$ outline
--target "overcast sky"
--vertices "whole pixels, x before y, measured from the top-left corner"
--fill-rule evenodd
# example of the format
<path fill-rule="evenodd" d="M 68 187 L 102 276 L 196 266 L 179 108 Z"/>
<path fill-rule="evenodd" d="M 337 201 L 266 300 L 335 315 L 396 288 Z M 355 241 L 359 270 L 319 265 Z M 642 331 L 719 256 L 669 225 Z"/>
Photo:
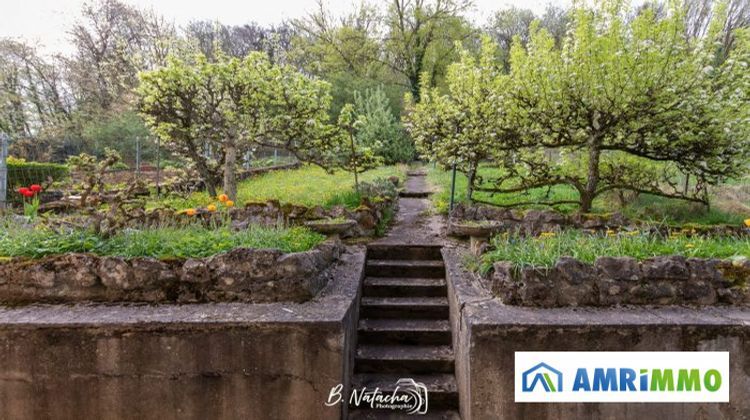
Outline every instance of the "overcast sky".
<path fill-rule="evenodd" d="M 238 25 L 254 21 L 265 25 L 278 23 L 286 19 L 301 17 L 316 7 L 316 0 L 122 0 L 126 3 L 142 8 L 151 8 L 179 26 L 193 20 L 217 20 L 226 24 Z M 39 45 L 46 53 L 59 52 L 70 53 L 70 46 L 67 40 L 67 31 L 80 14 L 81 7 L 86 0 L 0 0 L 0 37 L 20 38 Z M 569 6 L 570 0 L 474 0 L 475 8 L 470 17 L 483 24 L 493 11 L 512 5 L 528 8 L 538 13 L 542 12 L 548 3 L 556 3 L 562 6 Z M 351 9 L 353 4 L 358 4 L 359 0 L 325 0 L 337 15 Z"/>

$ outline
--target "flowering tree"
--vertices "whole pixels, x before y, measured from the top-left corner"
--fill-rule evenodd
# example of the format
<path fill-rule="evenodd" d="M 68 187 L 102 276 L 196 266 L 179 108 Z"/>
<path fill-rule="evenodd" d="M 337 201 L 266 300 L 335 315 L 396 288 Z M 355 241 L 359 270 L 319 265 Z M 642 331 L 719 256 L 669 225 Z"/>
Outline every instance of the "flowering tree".
<path fill-rule="evenodd" d="M 508 139 L 513 133 L 504 104 L 507 100 L 506 88 L 507 76 L 502 74 L 501 69 L 502 63 L 497 61 L 497 46 L 486 37 L 483 42 L 480 56 L 478 60 L 466 51 L 462 51 L 460 60 L 449 67 L 447 73 L 447 96 L 438 89 L 432 89 L 423 93 L 421 102 L 414 104 L 408 99 L 405 126 L 414 139 L 418 150 L 422 155 L 430 157 L 446 169 L 454 165 L 468 177 L 467 199 L 471 199 L 473 188 L 477 180 L 477 170 L 480 162 L 498 154 L 498 147 L 507 143 Z"/>
<path fill-rule="evenodd" d="M 429 108 L 416 113 L 413 129 L 418 143 L 432 145 L 422 150 L 444 162 L 443 154 L 456 155 L 460 162 L 491 157 L 502 169 L 500 178 L 484 182 L 475 190 L 491 193 L 508 193 L 558 185 L 569 185 L 577 191 L 580 211 L 590 211 L 594 199 L 607 191 L 626 190 L 709 204 L 706 187 L 742 172 L 750 151 L 750 84 L 748 30 L 736 30 L 736 46 L 726 61 L 716 64 L 726 14 L 717 12 L 706 36 L 698 40 L 684 37 L 685 13 L 675 5 L 660 19 L 648 8 L 630 20 L 623 16 L 633 16 L 620 2 L 600 1 L 593 9 L 579 6 L 572 11 L 573 24 L 560 49 L 555 47 L 555 39 L 534 23 L 527 47 L 515 41 L 510 54 L 511 69 L 507 78 L 482 65 L 450 74 L 450 96 L 435 98 Z M 479 91 L 476 84 L 465 82 L 472 70 L 494 82 L 474 99 L 484 107 L 502 109 L 505 115 L 489 125 L 461 99 Z M 676 184 L 679 173 L 692 177 L 696 185 L 692 190 Z M 476 132 L 465 136 L 468 127 Z M 562 202 L 541 203 L 554 205 Z"/>
<path fill-rule="evenodd" d="M 174 152 L 190 160 L 207 184 L 210 194 L 215 195 L 223 173 L 224 192 L 236 200 L 237 185 L 235 176 L 238 152 L 256 146 L 282 147 L 290 151 L 303 161 L 315 163 L 325 167 L 333 164 L 332 150 L 340 139 L 335 133 L 335 128 L 327 120 L 331 100 L 328 83 L 300 74 L 291 67 L 273 65 L 264 53 L 253 52 L 243 59 L 220 57 L 211 63 L 202 55 L 190 60 L 173 57 L 165 67 L 142 74 L 138 91 L 141 101 L 141 110 L 149 127 L 169 145 Z"/>

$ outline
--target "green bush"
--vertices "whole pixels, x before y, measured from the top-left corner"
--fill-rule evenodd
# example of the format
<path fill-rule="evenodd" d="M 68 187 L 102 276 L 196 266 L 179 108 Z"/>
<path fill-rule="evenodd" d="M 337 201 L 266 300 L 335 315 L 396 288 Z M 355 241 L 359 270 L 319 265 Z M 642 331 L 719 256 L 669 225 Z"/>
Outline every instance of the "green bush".
<path fill-rule="evenodd" d="M 383 89 L 380 87 L 376 89 L 367 89 L 363 93 L 355 92 L 354 96 L 357 115 L 365 116 L 365 124 L 358 129 L 357 137 L 360 144 L 372 149 L 376 155 L 382 157 L 385 164 L 390 165 L 401 162 L 408 162 L 414 159 L 415 151 L 414 146 L 403 127 L 392 113 L 389 101 Z"/>
<path fill-rule="evenodd" d="M 36 184 L 42 184 L 47 183 L 50 178 L 53 181 L 59 181 L 65 179 L 69 174 L 69 170 L 66 165 L 50 163 L 32 162 L 27 162 L 21 159 L 9 158 L 7 163 L 8 171 L 8 190 L 15 190 L 21 187 Z"/>

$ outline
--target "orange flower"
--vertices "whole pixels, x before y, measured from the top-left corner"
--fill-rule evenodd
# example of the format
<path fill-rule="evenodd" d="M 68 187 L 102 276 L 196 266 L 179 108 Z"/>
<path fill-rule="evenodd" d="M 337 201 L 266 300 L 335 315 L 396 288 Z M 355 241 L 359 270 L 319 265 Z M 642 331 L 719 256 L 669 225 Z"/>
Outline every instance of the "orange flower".
<path fill-rule="evenodd" d="M 222 194 L 218 196 L 219 201 L 223 203 L 227 203 L 225 202 L 229 201 L 229 197 L 226 194 Z"/>
<path fill-rule="evenodd" d="M 207 206 L 207 210 L 212 213 L 217 211 L 217 206 L 213 204 Z"/>
<path fill-rule="evenodd" d="M 197 213 L 196 209 L 191 209 L 193 208 L 185 210 L 185 214 L 189 216 L 195 216 Z"/>
<path fill-rule="evenodd" d="M 231 200 L 226 200 L 225 203 L 226 206 L 230 208 L 234 206 L 234 202 Z"/>

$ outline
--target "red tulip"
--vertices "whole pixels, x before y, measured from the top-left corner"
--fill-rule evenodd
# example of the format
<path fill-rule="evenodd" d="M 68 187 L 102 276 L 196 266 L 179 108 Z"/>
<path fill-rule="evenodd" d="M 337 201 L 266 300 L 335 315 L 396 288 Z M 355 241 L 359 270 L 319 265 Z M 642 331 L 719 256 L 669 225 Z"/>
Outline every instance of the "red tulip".
<path fill-rule="evenodd" d="M 24 196 L 28 196 L 29 192 L 30 193 L 32 192 L 27 188 L 23 187 L 18 190 L 19 193 Z"/>
<path fill-rule="evenodd" d="M 42 187 L 40 185 L 34 184 L 29 187 L 29 190 L 35 193 L 38 193 L 42 191 Z"/>

